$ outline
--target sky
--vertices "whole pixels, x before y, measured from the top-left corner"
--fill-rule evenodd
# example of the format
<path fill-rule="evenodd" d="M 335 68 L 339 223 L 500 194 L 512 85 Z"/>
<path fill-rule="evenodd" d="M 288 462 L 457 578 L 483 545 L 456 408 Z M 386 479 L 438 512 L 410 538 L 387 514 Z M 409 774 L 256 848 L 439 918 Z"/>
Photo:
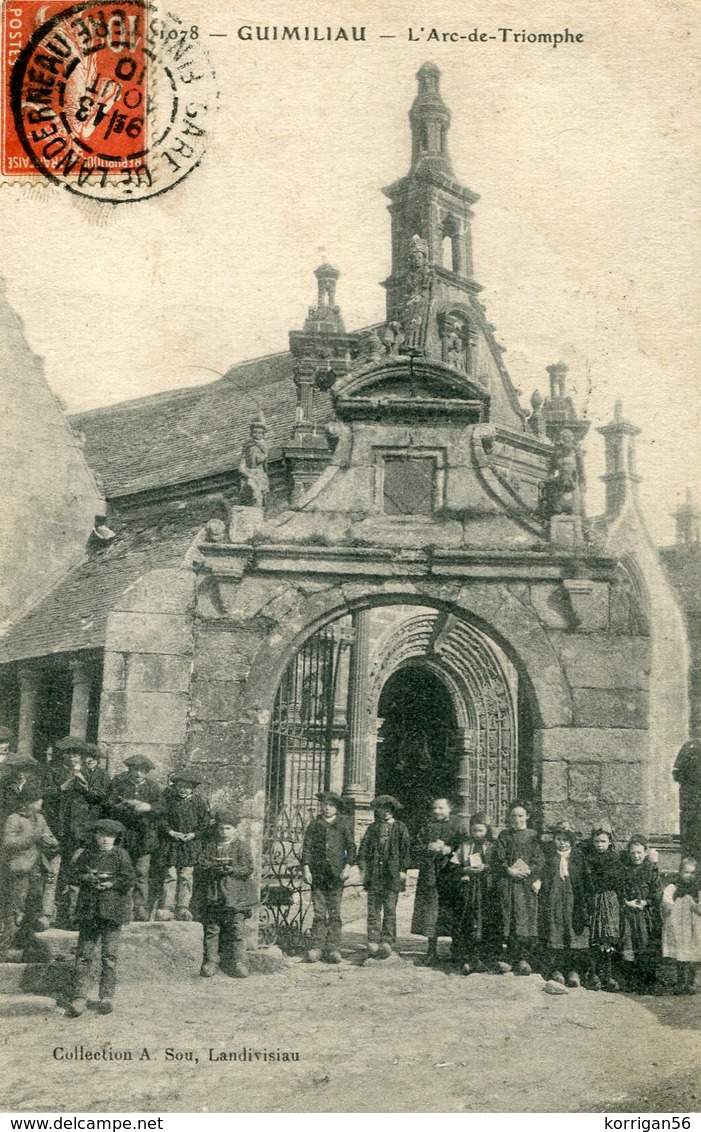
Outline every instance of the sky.
<path fill-rule="evenodd" d="M 441 94 L 453 112 L 449 146 L 456 178 L 480 195 L 473 223 L 475 274 L 513 380 L 526 406 L 534 388 L 547 389 L 546 365 L 562 360 L 570 366 L 570 392 L 592 426 L 586 441 L 590 514 L 602 510 L 603 441 L 594 430 L 612 418 L 614 401 L 622 400 L 625 416 L 643 430 L 637 446 L 642 505 L 655 542 L 672 541 L 672 513 L 688 487 L 700 489 L 701 335 L 699 324 L 701 137 L 698 94 L 700 9 L 685 0 L 647 0 L 616 6 L 608 0 L 546 0 L 539 5 L 482 0 L 472 8 L 440 0 L 417 16 L 404 2 L 323 7 L 315 0 L 298 10 L 263 0 L 245 11 L 218 0 L 173 0 L 172 11 L 199 28 L 215 74 L 218 97 L 205 159 L 181 184 L 154 200 L 115 206 L 97 205 L 52 185 L 5 182 L 0 192 L 0 270 L 33 350 L 44 359 L 47 380 L 71 412 L 211 380 L 238 361 L 286 349 L 289 330 L 300 328 L 315 294 L 314 269 L 323 258 L 341 269 L 338 298 L 349 331 L 382 319 L 390 255 L 389 218 L 381 188 L 408 172 L 410 145 L 408 111 L 416 91 L 415 71 L 428 58 L 442 68 Z M 240 25 L 279 26 L 366 27 L 365 43 L 264 43 L 239 39 Z M 500 29 L 582 33 L 583 42 L 561 47 L 501 41 Z M 442 33 L 484 31 L 498 37 L 486 43 L 425 41 L 431 27 Z"/>

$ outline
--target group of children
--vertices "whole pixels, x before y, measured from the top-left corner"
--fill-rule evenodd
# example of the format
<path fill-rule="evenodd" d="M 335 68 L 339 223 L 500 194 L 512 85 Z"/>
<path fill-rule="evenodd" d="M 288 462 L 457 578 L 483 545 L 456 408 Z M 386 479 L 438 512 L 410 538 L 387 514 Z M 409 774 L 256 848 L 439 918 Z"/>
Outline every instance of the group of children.
<path fill-rule="evenodd" d="M 566 821 L 542 837 L 530 827 L 528 806 L 515 800 L 509 808 L 507 827 L 494 837 L 486 814 L 475 813 L 467 824 L 452 816 L 448 799 L 436 798 L 430 818 L 417 837 L 419 868 L 411 931 L 428 939 L 427 964 L 438 963 L 438 937 L 451 937 L 451 962 L 466 974 L 489 970 L 526 976 L 537 970 L 556 984 L 617 992 L 622 976 L 628 989 L 646 993 L 654 989 L 658 962 L 663 957 L 677 964 L 676 993 L 694 994 L 696 970 L 701 963 L 701 879 L 695 859 L 683 858 L 677 879 L 664 888 L 644 835 L 631 836 L 623 853 L 617 850 L 610 824 L 601 820 L 584 843 Z M 341 962 L 341 896 L 351 865 L 358 863 L 367 893 L 367 952 L 369 957 L 386 958 L 396 947 L 396 904 L 412 859 L 410 835 L 398 816 L 402 804 L 386 794 L 372 801 L 375 821 L 367 828 L 356 856 L 351 830 L 343 815 L 344 801 L 333 793 L 321 793 L 321 813 L 308 828 L 303 849 L 304 880 L 310 883 L 314 915 L 309 961 Z"/>
<path fill-rule="evenodd" d="M 397 947 L 396 907 L 416 850 L 419 868 L 411 931 L 428 939 L 427 964 L 438 963 L 438 937 L 451 937 L 451 961 L 466 974 L 487 970 L 529 975 L 536 969 L 555 983 L 616 991 L 623 971 L 629 989 L 650 991 L 660 956 L 677 963 L 677 992 L 694 994 L 696 969 L 701 963 L 701 881 L 696 860 L 683 858 L 677 879 L 663 889 L 644 835 L 633 835 L 623 853 L 616 849 L 611 826 L 602 820 L 583 843 L 569 824 L 563 822 L 543 837 L 530 827 L 528 806 L 517 800 L 510 805 L 507 825 L 495 839 L 486 814 L 474 813 L 468 824 L 452 815 L 448 799 L 435 798 L 430 817 L 413 846 L 397 798 L 383 794 L 373 800 L 374 821 L 366 828 L 358 851 L 342 797 L 329 791 L 319 793 L 320 813 L 306 829 L 301 858 L 303 881 L 311 886 L 313 916 L 308 961 L 341 962 L 341 898 L 353 864 L 359 867 L 367 897 L 367 955 L 386 959 Z M 247 977 L 245 925 L 258 900 L 251 851 L 238 835 L 238 816 L 229 812 L 212 817 L 206 798 L 194 792 L 200 781 L 185 771 L 173 773 L 164 791 L 149 775 L 153 765 L 141 755 L 125 760 L 126 770 L 109 781 L 96 746 L 70 737 L 58 744 L 55 759 L 48 768 L 14 754 L 5 756 L 0 779 L 2 845 L 0 878 L 4 944 L 57 923 L 79 930 L 74 993 L 69 1012 L 77 1017 L 86 1009 L 92 959 L 101 952 L 100 1011 L 112 1011 L 120 927 L 131 919 L 192 920 L 193 881 L 199 877 L 200 915 L 204 928 L 203 978 L 212 976 L 220 965 L 236 977 Z"/>
<path fill-rule="evenodd" d="M 197 868 L 200 891 L 199 913 L 204 929 L 203 978 L 214 974 L 220 963 L 236 977 L 246 977 L 245 924 L 258 900 L 251 852 L 238 835 L 239 817 L 229 811 L 212 816 L 205 798 L 194 792 L 199 780 L 186 771 L 173 773 L 164 791 L 148 774 L 153 768 L 149 760 L 138 755 L 125 760 L 127 769 L 111 781 L 100 767 L 100 752 L 96 746 L 72 737 L 58 743 L 52 763 L 42 768 L 35 760 L 9 753 L 4 757 L 0 779 L 1 839 L 0 868 L 0 903 L 4 947 L 20 946 L 35 932 L 44 931 L 54 924 L 78 930 L 75 982 L 69 1013 L 76 1017 L 85 1011 L 93 958 L 100 949 L 101 967 L 98 1008 L 105 1014 L 112 1011 L 121 925 L 133 920 L 192 920 L 193 879 Z"/>

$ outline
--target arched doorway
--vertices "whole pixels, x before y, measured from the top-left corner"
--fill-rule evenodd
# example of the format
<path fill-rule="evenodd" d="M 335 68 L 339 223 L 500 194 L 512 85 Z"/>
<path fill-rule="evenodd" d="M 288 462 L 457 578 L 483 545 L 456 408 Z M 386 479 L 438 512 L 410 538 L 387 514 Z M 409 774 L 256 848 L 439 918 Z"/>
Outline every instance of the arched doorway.
<path fill-rule="evenodd" d="M 375 774 L 375 792 L 395 795 L 403 804 L 402 818 L 414 836 L 427 816 L 431 799 L 440 795 L 454 799 L 457 792 L 457 766 L 456 762 L 457 722 L 451 694 L 444 681 L 426 665 L 419 662 L 403 665 L 388 678 L 381 692 L 378 707 L 378 728 Z"/>

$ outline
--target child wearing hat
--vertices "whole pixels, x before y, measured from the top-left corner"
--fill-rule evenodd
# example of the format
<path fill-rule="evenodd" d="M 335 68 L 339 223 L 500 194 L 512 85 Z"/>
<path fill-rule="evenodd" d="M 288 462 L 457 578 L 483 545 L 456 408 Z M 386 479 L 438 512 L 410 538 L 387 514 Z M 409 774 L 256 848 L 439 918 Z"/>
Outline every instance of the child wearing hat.
<path fill-rule="evenodd" d="M 419 863 L 419 870 L 411 926 L 411 934 L 427 937 L 426 965 L 433 965 L 437 960 L 438 935 L 453 935 L 449 896 L 441 882 L 445 878 L 451 856 L 457 845 L 463 840 L 464 834 L 460 822 L 451 817 L 450 801 L 444 797 L 437 797 L 432 801 L 431 818 L 421 827 L 416 841 Z"/>
<path fill-rule="evenodd" d="M 71 863 L 70 880 L 78 889 L 76 916 L 79 931 L 73 997 L 68 1012 L 69 1016 L 77 1017 L 85 1011 L 92 980 L 91 973 L 92 961 L 99 947 L 102 956 L 99 985 L 99 1011 L 105 1015 L 112 1012 L 117 979 L 117 964 L 121 925 L 129 920 L 130 893 L 134 880 L 134 870 L 128 853 L 115 842 L 126 831 L 121 823 L 103 818 L 95 823 L 92 843 L 78 850 Z"/>
<path fill-rule="evenodd" d="M 245 924 L 257 902 L 257 891 L 253 876 L 254 867 L 250 850 L 239 837 L 237 816 L 229 811 L 218 814 L 216 840 L 210 842 L 203 853 L 200 865 L 206 885 L 206 900 L 203 917 L 204 925 L 204 953 L 200 974 L 204 977 L 212 977 L 220 965 L 235 977 L 246 978 L 249 972 L 246 963 Z"/>
<path fill-rule="evenodd" d="M 194 868 L 198 858 L 201 841 L 210 824 L 210 811 L 206 798 L 194 792 L 201 780 L 187 771 L 171 774 L 171 784 L 163 791 L 159 829 L 159 862 L 165 874 L 160 905 L 156 912 L 156 919 L 162 921 L 175 919 L 189 921 L 193 918 L 190 908 L 192 893 Z"/>
<path fill-rule="evenodd" d="M 96 745 L 78 740 L 80 744 L 70 751 L 71 774 L 59 788 L 62 795 L 59 839 L 61 846 L 61 867 L 59 881 L 59 920 L 61 926 L 72 927 L 77 891 L 70 886 L 64 887 L 72 858 L 79 848 L 86 846 L 92 839 L 95 822 L 104 816 L 110 781 L 107 773 L 100 765 L 101 752 Z"/>
<path fill-rule="evenodd" d="M 629 840 L 626 852 L 623 857 L 620 898 L 621 906 L 621 954 L 630 971 L 629 980 L 631 988 L 641 993 L 649 993 L 655 981 L 655 972 L 660 940 L 660 904 L 662 895 L 658 869 L 647 857 L 648 841 L 644 835 L 635 833 Z"/>
<path fill-rule="evenodd" d="M 696 994 L 696 972 L 701 964 L 701 879 L 695 858 L 686 857 L 681 860 L 678 875 L 673 882 L 665 887 L 662 896 L 661 909 L 663 921 L 662 938 L 662 952 L 664 957 L 674 961 L 676 969 L 676 994 Z"/>
<path fill-rule="evenodd" d="M 341 906 L 344 883 L 356 858 L 356 848 L 350 824 L 340 816 L 345 809 L 343 801 L 337 794 L 330 792 L 317 793 L 321 811 L 305 831 L 301 860 L 304 881 L 311 886 L 313 917 L 311 933 L 311 947 L 306 956 L 309 962 L 317 962 L 325 955 L 330 963 L 341 963 L 340 949 L 342 929 Z"/>
<path fill-rule="evenodd" d="M 494 855 L 494 868 L 497 884 L 501 925 L 502 951 L 515 965 L 515 974 L 529 977 L 535 965 L 538 937 L 538 894 L 542 884 L 543 856 L 536 831 L 528 827 L 529 809 L 522 801 L 513 801 L 508 810 L 508 827 L 499 834 Z M 511 964 L 504 959 L 498 968 L 507 972 Z"/>
<path fill-rule="evenodd" d="M 50 829 L 42 812 L 42 792 L 36 780 L 24 786 L 16 811 L 7 816 L 2 835 L 2 852 L 6 899 L 6 930 L 13 935 L 20 929 L 46 930 L 54 922 L 56 911 L 55 897 L 60 863 L 59 844 Z"/>
<path fill-rule="evenodd" d="M 584 856 L 576 844 L 576 832 L 568 822 L 561 822 L 553 831 L 553 841 L 544 846 L 543 884 L 539 904 L 541 939 L 545 952 L 546 974 L 552 981 L 571 987 L 580 987 L 582 959 L 588 952 L 587 922 L 590 894 L 590 876 Z"/>
<path fill-rule="evenodd" d="M 388 795 L 380 795 L 371 802 L 375 818 L 364 834 L 358 854 L 357 861 L 363 876 L 363 885 L 367 893 L 367 950 L 370 957 L 386 958 L 391 955 L 396 943 L 396 909 L 399 892 L 405 888 L 407 870 L 410 866 L 410 836 L 406 825 L 395 816 L 402 807 L 397 799 Z"/>
<path fill-rule="evenodd" d="M 135 921 L 148 921 L 151 907 L 150 892 L 150 878 L 151 858 L 158 846 L 158 835 L 160 815 L 161 790 L 157 783 L 146 776 L 154 768 L 152 763 L 146 756 L 136 755 L 125 759 L 126 772 L 116 775 L 110 786 L 108 802 L 114 818 L 125 826 L 125 847 L 132 861 L 135 871 L 133 914 Z"/>

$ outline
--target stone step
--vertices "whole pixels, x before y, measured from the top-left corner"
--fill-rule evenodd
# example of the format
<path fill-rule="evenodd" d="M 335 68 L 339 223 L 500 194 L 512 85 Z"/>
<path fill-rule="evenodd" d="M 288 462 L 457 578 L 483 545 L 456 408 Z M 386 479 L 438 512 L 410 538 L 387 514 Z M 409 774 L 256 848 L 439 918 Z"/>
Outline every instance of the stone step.
<path fill-rule="evenodd" d="M 52 997 L 30 994 L 11 994 L 0 997 L 0 1017 L 11 1017 L 53 1013 L 56 1009 L 56 1000 Z"/>

